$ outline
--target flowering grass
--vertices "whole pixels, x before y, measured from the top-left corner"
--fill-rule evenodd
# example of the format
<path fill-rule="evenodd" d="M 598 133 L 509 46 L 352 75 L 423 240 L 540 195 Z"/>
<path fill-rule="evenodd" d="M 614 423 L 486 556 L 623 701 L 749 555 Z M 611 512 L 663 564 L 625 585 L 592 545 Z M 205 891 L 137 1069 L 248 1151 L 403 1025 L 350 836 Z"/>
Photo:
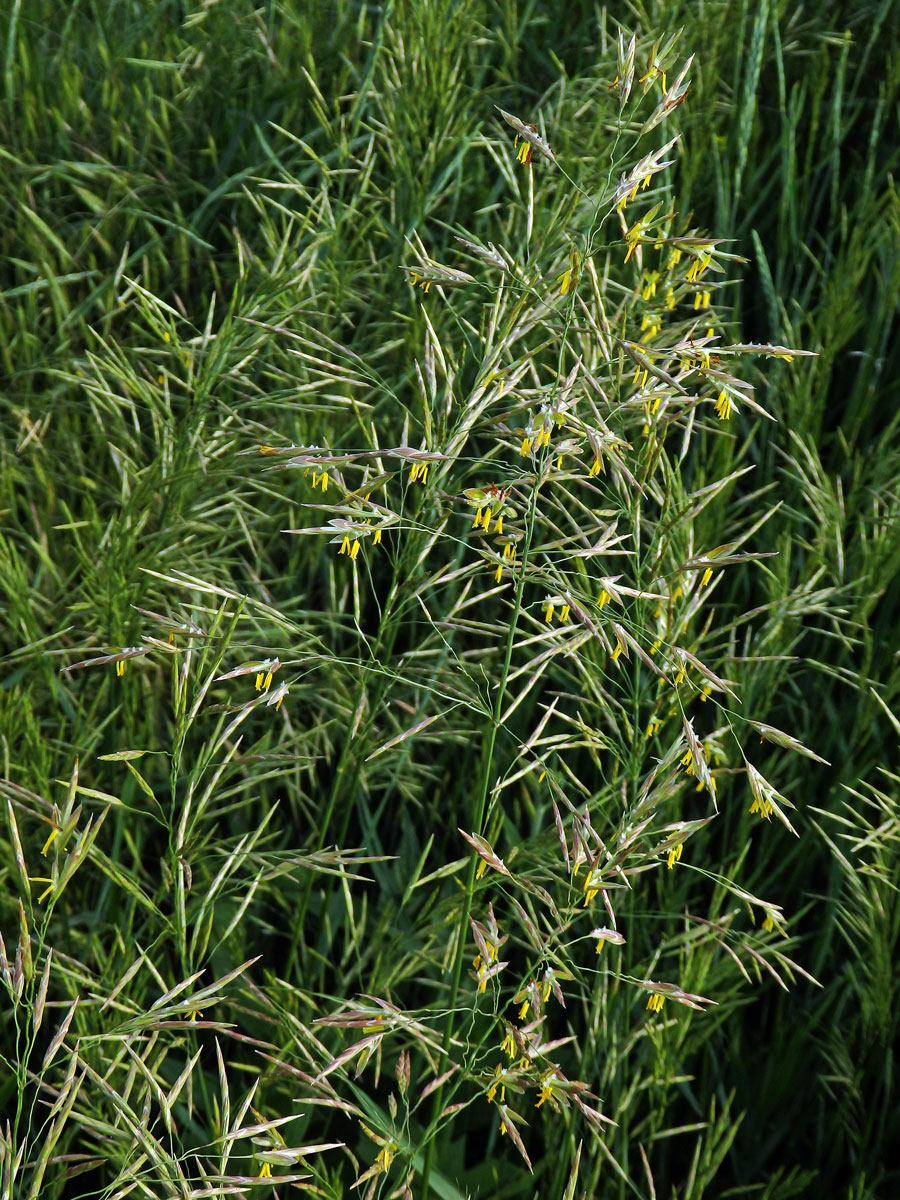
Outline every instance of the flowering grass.
<path fill-rule="evenodd" d="M 890 2 L 852 8 L 838 31 L 818 12 L 738 2 L 595 13 L 578 7 L 557 37 L 552 10 L 459 3 L 255 7 L 238 0 L 172 13 L 170 5 L 11 6 L 4 18 L 4 236 L 0 624 L 0 883 L 0 1197 L 289 1195 L 718 1195 L 891 1194 L 898 875 L 896 581 L 900 560 L 896 391 L 900 234 L 895 186 L 898 18 Z"/>

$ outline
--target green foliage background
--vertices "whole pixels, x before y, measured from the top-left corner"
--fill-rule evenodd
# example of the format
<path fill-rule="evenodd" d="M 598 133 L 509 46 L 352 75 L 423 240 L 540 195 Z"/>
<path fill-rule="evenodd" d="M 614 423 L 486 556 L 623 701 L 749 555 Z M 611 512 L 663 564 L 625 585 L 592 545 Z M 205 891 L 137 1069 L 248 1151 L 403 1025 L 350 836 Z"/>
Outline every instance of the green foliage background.
<path fill-rule="evenodd" d="M 414 297 L 404 268 L 422 256 L 460 266 L 455 233 L 521 246 L 527 195 L 494 105 L 543 124 L 562 165 L 581 182 L 607 170 L 618 30 L 639 32 L 639 52 L 680 29 L 679 56 L 695 55 L 670 190 L 677 212 L 749 261 L 716 301 L 736 340 L 802 347 L 817 359 L 759 365 L 753 379 L 775 424 L 743 411 L 727 448 L 713 439 L 692 447 L 691 488 L 748 465 L 753 469 L 692 521 L 689 540 L 713 547 L 768 514 L 752 546 L 778 555 L 727 573 L 715 596 L 725 624 L 715 633 L 747 716 L 790 732 L 831 766 L 761 744 L 755 763 L 795 805 L 798 836 L 749 822 L 742 799 L 708 835 L 703 854 L 742 865 L 742 885 L 778 901 L 788 918 L 790 957 L 819 982 L 721 979 L 716 1008 L 649 1035 L 635 1010 L 620 1030 L 560 1021 L 555 1036 L 574 1036 L 591 1087 L 632 1030 L 639 1050 L 606 1077 L 600 1100 L 647 1093 L 640 1116 L 604 1136 L 623 1171 L 585 1141 L 576 1194 L 625 1195 L 892 1196 L 900 1186 L 896 1165 L 897 901 L 900 566 L 900 203 L 894 182 L 900 133 L 900 9 L 891 1 L 826 5 L 740 0 L 557 5 L 509 0 L 394 0 L 377 7 L 348 3 L 5 0 L 1 7 L 3 102 L 0 112 L 0 772 L 8 820 L 0 844 L 0 924 L 12 973 L 17 942 L 32 1000 L 53 947 L 42 1023 L 0 992 L 2 1195 L 183 1195 L 174 1160 L 198 1188 L 252 1082 L 260 1123 L 297 1113 L 288 1146 L 344 1142 L 352 1150 L 301 1156 L 321 1195 L 344 1195 L 385 1139 L 396 1054 L 385 1041 L 383 1076 L 334 1074 L 377 1136 L 370 1140 L 322 1094 L 305 1108 L 310 1080 L 360 1032 L 313 1024 L 361 996 L 382 996 L 412 1012 L 446 1004 L 445 942 L 470 853 L 455 830 L 470 821 L 483 748 L 478 695 L 459 692 L 452 721 L 368 758 L 431 713 L 455 667 L 415 600 L 431 566 L 398 550 L 351 573 L 324 539 L 283 533 L 320 523 L 302 469 L 273 470 L 258 446 L 399 446 L 406 417 L 414 447 L 452 392 L 475 387 L 481 301 Z M 399 1140 L 415 1196 L 425 1172 L 438 1195 L 563 1195 L 584 1129 L 529 1104 L 531 1177 L 479 1094 L 454 1124 L 411 1118 Z M 537 881 L 557 848 L 550 805 L 532 783 L 515 790 L 491 837 Z M 78 870 L 45 921 L 34 883 L 54 804 L 62 811 L 68 782 L 69 814 L 81 803 Z M 200 624 L 207 635 L 113 668 L 62 669 L 169 632 L 134 608 Z M 254 675 L 217 682 L 226 671 L 278 655 L 292 687 L 283 707 L 244 708 Z M 470 607 L 471 633 L 453 651 L 490 685 L 502 657 L 477 624 L 500 620 Z M 658 913 L 686 962 L 693 883 L 669 881 Z M 619 778 L 580 745 L 571 768 L 596 795 Z M 46 1139 L 69 1066 L 82 1090 L 53 1146 Z M 41 1066 L 50 1039 L 77 994 L 66 1045 L 82 1057 Z M 549 217 L 537 248 L 564 264 L 568 246 Z M 550 194 L 564 220 L 578 217 L 564 180 Z M 429 1063 L 413 1089 L 439 1074 L 441 1023 Z M 517 716 L 521 739 L 540 714 L 531 697 Z M 465 539 L 456 537 L 440 569 L 462 563 Z M 259 954 L 257 964 L 217 989 L 210 985 Z M 551 685 L 568 695 L 568 666 L 555 666 Z M 259 1175 L 247 1141 L 238 1174 Z M 185 843 L 174 813 L 197 814 Z M 375 1182 L 387 1196 L 404 1172 Z"/>

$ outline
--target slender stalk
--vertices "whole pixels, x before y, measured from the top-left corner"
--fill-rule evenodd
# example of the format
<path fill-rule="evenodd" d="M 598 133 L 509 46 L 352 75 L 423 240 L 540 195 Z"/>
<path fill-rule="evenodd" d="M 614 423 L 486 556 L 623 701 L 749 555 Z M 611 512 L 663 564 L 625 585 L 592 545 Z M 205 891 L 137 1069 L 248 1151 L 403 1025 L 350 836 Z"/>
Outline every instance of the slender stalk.
<path fill-rule="evenodd" d="M 538 495 L 543 480 L 542 465 L 533 487 L 526 520 L 525 540 L 511 617 L 507 635 L 504 658 L 495 698 L 491 720 L 485 735 L 482 756 L 481 786 L 475 808 L 474 831 L 482 832 L 486 813 L 495 746 L 500 725 L 519 617 L 521 610 L 534 530 Z M 442 1042 L 442 1053 L 445 1059 L 449 1052 L 465 954 L 466 936 L 472 904 L 478 859 L 475 854 L 470 859 L 464 896 L 456 931 L 456 946 L 450 986 L 450 995 Z M 432 1132 L 426 1150 L 422 1175 L 422 1196 L 427 1197 L 431 1169 L 437 1135 L 437 1124 L 442 1106 L 444 1089 L 443 1085 L 435 1091 L 430 1125 Z"/>
<path fill-rule="evenodd" d="M 365 736 L 375 715 L 380 711 L 382 697 L 390 677 L 382 676 L 379 682 L 361 735 L 350 729 L 344 739 L 323 815 L 318 824 L 318 836 L 315 843 L 316 853 L 324 848 L 339 797 L 353 792 L 361 761 L 358 751 L 360 740 L 365 744 Z M 372 659 L 389 661 L 400 623 L 394 615 L 402 581 L 408 578 L 406 563 L 413 551 L 408 546 L 396 566 L 390 589 L 385 601 L 372 653 Z M 309 870 L 303 891 L 296 928 L 302 934 L 315 876 L 314 871 Z M 368 679 L 363 671 L 356 696 L 354 714 L 358 712 L 367 694 Z M 337 844 L 342 845 L 352 810 L 348 803 Z M 413 517 L 414 526 L 417 522 L 424 502 L 419 492 Z M 295 940 L 291 957 L 295 966 L 297 944 Z"/>

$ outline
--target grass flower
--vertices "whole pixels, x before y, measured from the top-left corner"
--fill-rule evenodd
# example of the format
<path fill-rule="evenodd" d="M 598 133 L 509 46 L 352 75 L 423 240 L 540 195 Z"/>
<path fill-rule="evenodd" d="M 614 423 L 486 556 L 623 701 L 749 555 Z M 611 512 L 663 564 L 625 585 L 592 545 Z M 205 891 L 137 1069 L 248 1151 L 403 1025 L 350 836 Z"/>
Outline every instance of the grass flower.
<path fill-rule="evenodd" d="M 724 390 L 719 393 L 715 408 L 720 420 L 725 421 L 730 419 L 732 408 L 732 401 Z"/>
<path fill-rule="evenodd" d="M 273 706 L 276 712 L 279 711 L 284 699 L 289 693 L 289 687 L 287 683 L 283 682 L 271 693 L 266 702 L 266 707 Z"/>
<path fill-rule="evenodd" d="M 556 156 L 549 144 L 538 134 L 536 125 L 528 124 L 511 114 L 498 107 L 498 111 L 503 119 L 514 131 L 516 135 L 514 145 L 518 146 L 520 138 L 523 144 L 518 148 L 517 157 L 522 164 L 531 164 L 533 152 L 536 151 L 551 162 L 555 162 Z"/>
<path fill-rule="evenodd" d="M 625 939 L 623 935 L 616 930 L 605 927 L 601 927 L 590 931 L 590 936 L 597 939 L 596 953 L 599 955 L 607 943 L 618 946 L 625 944 Z"/>
<path fill-rule="evenodd" d="M 388 1139 L 384 1144 L 376 1157 L 375 1164 L 382 1173 L 387 1173 L 400 1146 L 394 1139 Z"/>
<path fill-rule="evenodd" d="M 52 892 L 54 885 L 54 881 L 48 877 L 28 876 L 29 883 L 45 883 L 48 885 L 37 898 L 37 903 L 41 904 L 48 895 Z"/>
<path fill-rule="evenodd" d="M 580 253 L 577 247 L 573 245 L 570 254 L 570 264 L 566 271 L 559 277 L 560 293 L 563 297 L 574 287 L 580 273 L 581 258 Z"/>
<path fill-rule="evenodd" d="M 769 820 L 772 814 L 773 810 L 771 803 L 766 797 L 754 796 L 749 811 L 750 814 L 757 814 L 765 820 Z"/>
<path fill-rule="evenodd" d="M 506 1097 L 505 1074 L 501 1065 L 499 1063 L 495 1066 L 494 1079 L 485 1097 L 489 1103 L 493 1103 L 499 1087 L 500 1095 L 500 1103 L 505 1103 Z"/>
<path fill-rule="evenodd" d="M 593 901 L 597 895 L 602 885 L 602 875 L 598 867 L 592 867 L 586 874 L 583 884 L 583 890 L 585 894 L 584 903 L 584 907 L 589 906 Z"/>
<path fill-rule="evenodd" d="M 711 255 L 707 252 L 693 257 L 693 260 L 686 274 L 686 280 L 690 283 L 697 281 L 705 272 L 708 268 L 711 262 Z"/>
<path fill-rule="evenodd" d="M 513 1002 L 519 1005 L 518 1015 L 520 1021 L 524 1021 L 528 1015 L 529 1011 L 533 1009 L 536 1017 L 540 1017 L 541 1009 L 541 991 L 536 981 L 532 977 L 526 985 L 515 994 Z"/>
<path fill-rule="evenodd" d="M 431 285 L 431 281 L 423 278 L 417 271 L 410 271 L 409 276 L 409 280 L 412 287 L 417 287 L 427 294 L 430 290 Z"/>
<path fill-rule="evenodd" d="M 262 663 L 256 671 L 255 678 L 255 691 L 268 693 L 271 687 L 275 673 L 279 670 L 281 665 L 280 660 L 276 658 L 275 660 L 268 660 Z"/>

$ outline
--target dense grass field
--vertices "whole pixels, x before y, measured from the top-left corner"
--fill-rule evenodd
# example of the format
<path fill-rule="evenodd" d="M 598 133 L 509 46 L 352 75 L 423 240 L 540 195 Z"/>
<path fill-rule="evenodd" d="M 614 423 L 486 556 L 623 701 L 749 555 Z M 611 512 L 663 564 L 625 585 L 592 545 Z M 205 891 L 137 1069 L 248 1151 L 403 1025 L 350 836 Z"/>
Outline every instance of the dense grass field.
<path fill-rule="evenodd" d="M 900 8 L 895 1 L 653 0 L 559 6 L 534 0 L 257 0 L 5 0 L 0 6 L 0 370 L 0 1200 L 246 1197 L 617 1197 L 890 1198 L 900 1193 L 894 1047 L 898 1038 L 900 628 Z"/>

